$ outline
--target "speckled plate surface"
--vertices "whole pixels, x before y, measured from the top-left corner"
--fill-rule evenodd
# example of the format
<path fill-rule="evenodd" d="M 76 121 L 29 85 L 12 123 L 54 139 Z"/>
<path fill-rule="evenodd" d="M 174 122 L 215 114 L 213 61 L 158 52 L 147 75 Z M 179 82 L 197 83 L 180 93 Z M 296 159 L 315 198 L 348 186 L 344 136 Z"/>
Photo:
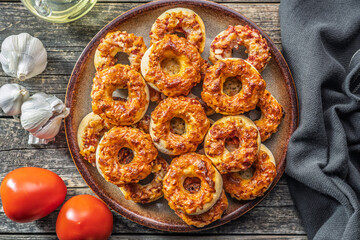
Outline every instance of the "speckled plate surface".
<path fill-rule="evenodd" d="M 226 223 L 242 215 L 257 205 L 278 182 L 285 169 L 285 158 L 289 139 L 297 125 L 298 107 L 295 87 L 288 67 L 283 57 L 275 45 L 263 31 L 253 23 L 234 10 L 228 8 L 215 3 L 204 1 L 164 0 L 149 3 L 130 10 L 116 18 L 102 29 L 91 41 L 84 50 L 75 66 L 68 85 L 66 100 L 66 104 L 72 112 L 65 120 L 65 126 L 68 145 L 73 159 L 79 171 L 92 190 L 110 207 L 123 216 L 142 225 L 160 230 L 180 232 L 189 232 L 212 228 Z M 254 28 L 258 29 L 267 40 L 272 54 L 272 60 L 261 74 L 267 83 L 267 88 L 277 99 L 282 105 L 286 113 L 278 132 L 264 143 L 272 150 L 276 160 L 278 173 L 271 187 L 264 196 L 251 201 L 242 202 L 234 200 L 228 196 L 229 202 L 229 208 L 221 219 L 201 229 L 187 225 L 169 208 L 165 199 L 161 199 L 153 203 L 142 205 L 124 199 L 123 195 L 117 187 L 107 182 L 100 176 L 95 168 L 81 158 L 79 151 L 76 136 L 78 126 L 82 118 L 91 111 L 91 101 L 90 94 L 95 71 L 93 60 L 95 51 L 100 41 L 109 31 L 124 30 L 144 37 L 145 42 L 149 47 L 149 31 L 156 18 L 167 9 L 176 7 L 184 7 L 192 9 L 203 19 L 206 29 L 206 44 L 203 58 L 207 59 L 211 42 L 217 34 L 226 29 L 229 25 L 248 24 Z"/>

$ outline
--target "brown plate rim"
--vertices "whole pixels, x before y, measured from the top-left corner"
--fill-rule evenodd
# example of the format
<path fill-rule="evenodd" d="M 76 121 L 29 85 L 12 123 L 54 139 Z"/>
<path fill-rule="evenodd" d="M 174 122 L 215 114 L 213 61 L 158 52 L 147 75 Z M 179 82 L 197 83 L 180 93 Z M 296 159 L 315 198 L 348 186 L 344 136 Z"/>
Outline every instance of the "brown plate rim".
<path fill-rule="evenodd" d="M 268 193 L 272 190 L 279 180 L 285 170 L 286 162 L 286 155 L 288 143 L 291 135 L 297 127 L 298 123 L 298 103 L 295 85 L 289 68 L 284 58 L 267 34 L 262 31 L 257 25 L 242 15 L 234 10 L 216 3 L 204 0 L 192 1 L 194 0 L 160 0 L 141 5 L 130 10 L 117 17 L 109 23 L 97 33 L 85 48 L 75 65 L 68 84 L 65 100 L 66 105 L 71 109 L 74 90 L 76 84 L 76 80 L 84 66 L 84 62 L 87 57 L 100 39 L 119 22 L 124 21 L 144 11 L 150 11 L 164 6 L 184 4 L 191 6 L 199 6 L 214 10 L 225 12 L 230 15 L 246 23 L 259 31 L 267 40 L 273 57 L 281 70 L 291 100 L 290 104 L 291 110 L 291 116 L 289 134 L 286 143 L 286 147 L 281 156 L 280 163 L 277 167 L 278 173 L 272 184 L 264 196 L 260 197 L 245 204 L 236 210 L 224 216 L 219 220 L 203 228 L 197 228 L 193 226 L 183 225 L 174 225 L 157 221 L 153 219 L 142 216 L 124 208 L 108 196 L 104 190 L 94 182 L 88 170 L 79 153 L 79 149 L 76 140 L 76 133 L 72 132 L 73 127 L 72 122 L 72 114 L 65 119 L 65 131 L 68 147 L 73 160 L 78 170 L 85 181 L 96 195 L 110 207 L 121 215 L 128 219 L 144 226 L 164 231 L 181 232 L 192 232 L 210 229 L 227 223 L 239 217 L 249 211 L 265 198 Z"/>

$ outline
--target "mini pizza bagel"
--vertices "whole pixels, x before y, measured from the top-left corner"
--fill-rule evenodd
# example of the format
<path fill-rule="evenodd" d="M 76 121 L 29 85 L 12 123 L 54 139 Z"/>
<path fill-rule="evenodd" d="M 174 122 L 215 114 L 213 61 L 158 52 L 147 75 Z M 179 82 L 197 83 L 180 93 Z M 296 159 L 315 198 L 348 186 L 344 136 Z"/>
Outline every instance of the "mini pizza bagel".
<path fill-rule="evenodd" d="M 97 71 L 116 65 L 117 61 L 116 54 L 120 52 L 128 53 L 129 59 L 131 69 L 140 72 L 140 68 L 141 60 L 146 50 L 147 49 L 142 37 L 135 36 L 134 34 L 129 34 L 125 31 L 115 31 L 107 34 L 101 41 L 95 53 L 94 60 L 94 64 Z"/>
<path fill-rule="evenodd" d="M 152 170 L 152 174 L 154 175 L 153 180 L 149 183 L 145 185 L 141 185 L 140 183 L 134 183 L 126 184 L 122 187 L 120 189 L 124 195 L 125 199 L 133 201 L 137 203 L 149 203 L 157 200 L 163 196 L 162 188 L 163 184 L 162 183 L 168 167 L 168 163 L 162 158 L 158 156 L 153 165 Z"/>
<path fill-rule="evenodd" d="M 271 57 L 269 48 L 266 40 L 263 38 L 258 30 L 254 29 L 247 25 L 245 26 L 240 25 L 234 26 L 229 26 L 226 30 L 217 35 L 211 44 L 210 49 L 210 54 L 209 58 L 214 65 L 218 60 L 232 57 L 232 49 L 235 48 L 236 49 L 240 46 L 245 46 L 247 50 L 248 56 L 246 60 L 252 65 L 260 72 L 264 69 L 266 65 L 270 60 Z"/>
<path fill-rule="evenodd" d="M 281 120 L 283 116 L 283 109 L 282 107 L 269 91 L 265 90 L 265 91 L 263 95 L 260 99 L 257 105 L 260 109 L 261 113 L 261 118 L 255 121 L 254 122 L 257 127 L 258 127 L 261 137 L 262 142 L 263 142 L 269 138 L 273 133 L 277 132 L 278 128 L 281 122 Z"/>
<path fill-rule="evenodd" d="M 132 71 L 129 66 L 119 64 L 96 73 L 93 83 L 91 95 L 92 101 L 92 110 L 107 122 L 116 125 L 130 125 L 136 123 L 143 117 L 147 110 L 149 103 L 149 92 L 148 87 L 141 74 L 133 70 Z M 128 97 L 126 101 L 120 100 L 114 100 L 112 95 L 115 90 L 128 88 Z"/>
<path fill-rule="evenodd" d="M 177 155 L 189 152 L 195 151 L 198 145 L 202 142 L 205 135 L 210 126 L 210 122 L 207 117 L 200 103 L 196 99 L 180 96 L 181 97 L 169 98 L 162 100 L 151 114 L 150 127 L 150 134 L 153 141 L 158 150 L 169 155 Z M 184 120 L 185 124 L 185 132 L 181 135 L 174 133 L 171 128 L 171 120 L 174 118 L 180 118 Z"/>
<path fill-rule="evenodd" d="M 150 43 L 153 44 L 163 39 L 165 35 L 169 34 L 173 34 L 177 32 L 184 34 L 189 43 L 196 47 L 201 54 L 204 50 L 206 37 L 204 24 L 201 18 L 193 11 L 189 9 L 183 8 L 175 8 L 166 11 L 157 18 L 151 29 L 150 35 L 151 41 Z"/>
<path fill-rule="evenodd" d="M 154 159 L 156 159 L 158 152 L 153 144 L 149 135 L 138 129 L 124 126 L 118 126 L 111 129 L 106 133 L 105 133 L 97 147 L 96 156 L 96 165 L 100 173 L 107 181 L 112 183 L 121 187 L 128 183 L 136 183 L 145 178 L 151 173 Z M 133 154 L 133 158 L 129 159 L 129 153 L 126 152 L 126 149 L 130 149 Z"/>
<path fill-rule="evenodd" d="M 209 130 L 205 138 L 204 145 L 205 153 L 208 158 L 211 159 L 216 168 L 223 174 L 229 172 L 233 172 L 245 170 L 250 167 L 257 158 L 261 143 L 260 135 L 256 126 L 250 119 L 244 116 L 228 116 L 220 119 L 213 124 Z M 232 152 L 226 148 L 226 143 L 227 139 L 231 139 L 235 138 L 239 143 Z"/>
<path fill-rule="evenodd" d="M 77 137 L 78 144 L 80 149 L 80 153 L 83 157 L 87 161 L 95 166 L 96 156 L 96 149 L 101 138 L 112 126 L 111 124 L 107 124 L 102 118 L 92 112 L 84 117 L 80 123 L 78 128 Z"/>
<path fill-rule="evenodd" d="M 181 211 L 177 211 L 175 212 L 186 224 L 195 226 L 199 228 L 208 225 L 213 222 L 221 218 L 221 217 L 228 206 L 228 201 L 225 193 L 222 191 L 221 195 L 217 202 L 216 202 L 212 208 L 206 212 L 198 215 L 188 215 L 184 213 Z"/>
<path fill-rule="evenodd" d="M 203 89 L 201 93 L 203 101 L 218 113 L 225 115 L 238 115 L 251 110 L 255 108 L 266 87 L 266 83 L 256 69 L 248 63 L 242 59 L 228 58 L 229 59 L 220 60 L 208 69 L 203 84 Z M 231 78 L 235 77 L 241 82 L 242 86 L 241 90 L 236 95 L 230 96 L 224 93 L 224 84 L 227 78 Z"/>
<path fill-rule="evenodd" d="M 177 37 L 176 35 L 166 35 L 162 40 L 153 44 L 147 51 L 141 61 L 141 73 L 148 84 L 153 88 L 161 92 L 165 95 L 171 97 L 182 95 L 188 95 L 190 91 L 195 85 L 201 81 L 201 76 L 200 72 L 203 62 L 199 53 L 195 47 L 188 43 L 186 39 Z"/>
<path fill-rule="evenodd" d="M 244 173 L 238 172 L 233 172 L 223 175 L 224 187 L 225 191 L 229 193 L 232 197 L 238 200 L 251 200 L 255 198 L 263 195 L 269 187 L 273 181 L 277 173 L 276 170 L 276 163 L 273 155 L 269 149 L 265 145 L 261 145 L 261 148 L 258 159 L 253 163 L 254 172 L 251 177 L 244 176 Z"/>
<path fill-rule="evenodd" d="M 164 196 L 168 201 L 169 207 L 175 211 L 180 211 L 188 215 L 197 215 L 202 214 L 211 209 L 221 196 L 223 186 L 222 185 L 222 179 L 220 174 L 212 164 L 210 160 L 206 156 L 195 153 L 188 153 L 173 159 L 170 165 L 167 173 L 164 178 L 163 187 Z"/>

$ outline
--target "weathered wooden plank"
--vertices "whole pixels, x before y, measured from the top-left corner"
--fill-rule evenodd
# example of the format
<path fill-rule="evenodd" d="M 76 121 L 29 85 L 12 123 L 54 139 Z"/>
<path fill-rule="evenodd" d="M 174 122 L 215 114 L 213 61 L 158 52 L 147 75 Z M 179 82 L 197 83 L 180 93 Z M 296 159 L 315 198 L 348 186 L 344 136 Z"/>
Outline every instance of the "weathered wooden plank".
<path fill-rule="evenodd" d="M 262 234 L 287 235 L 304 234 L 304 231 L 302 227 L 296 211 L 293 207 L 256 207 L 253 210 L 228 224 L 212 229 L 206 231 L 206 234 L 222 235 L 223 234 Z M 4 213 L 0 213 L 0 232 L 5 233 L 16 233 L 20 234 L 29 232 L 34 233 L 55 233 L 55 226 L 58 210 L 57 210 L 48 216 L 33 223 L 25 223 L 21 224 L 13 222 L 9 219 L 8 219 Z M 164 232 L 141 226 L 124 218 L 118 214 L 114 214 L 114 233 L 131 233 L 131 232 L 139 234 L 167 234 Z"/>
<path fill-rule="evenodd" d="M 2 2 L 0 6 L 2 13 L 0 17 L 0 42 L 7 36 L 23 32 L 27 32 L 41 39 L 46 47 L 58 47 L 60 50 L 62 46 L 79 46 L 84 47 L 98 31 L 110 21 L 127 10 L 140 5 L 137 3 L 118 4 L 114 3 L 99 3 L 95 5 L 94 9 L 82 18 L 72 23 L 66 24 L 60 24 L 46 23 L 34 16 L 24 7 L 19 3 L 10 3 Z M 280 43 L 278 8 L 280 4 L 249 4 L 245 3 L 239 4 L 227 3 L 223 5 L 240 12 L 260 26 L 276 43 Z M 45 29 L 44 24 L 47 24 Z"/>
<path fill-rule="evenodd" d="M 280 1 L 278 0 L 217 0 L 213 2 L 222 3 L 280 3 Z M 151 2 L 148 0 L 100 0 L 96 2 L 98 3 L 96 4 L 103 3 L 119 3 L 123 4 L 130 3 L 144 3 Z M 0 0 L 0 2 L 17 2 L 20 0 Z"/>
<path fill-rule="evenodd" d="M 255 235 L 243 235 L 239 236 L 220 235 L 216 236 L 193 236 L 197 239 L 202 240 L 219 240 L 217 239 L 226 240 L 265 240 L 263 239 L 270 240 L 274 239 L 279 240 L 305 240 L 307 239 L 305 235 L 292 236 L 274 235 L 261 235 L 263 236 Z M 136 235 L 122 235 L 112 234 L 109 240 L 129 240 L 127 239 L 136 240 L 185 240 L 189 239 L 189 236 L 184 236 L 162 235 L 146 235 L 142 236 Z M 59 239 L 54 235 L 19 235 L 13 236 L 15 235 L 10 235 L 4 234 L 6 235 L 0 235 L 0 240 L 54 240 Z"/>

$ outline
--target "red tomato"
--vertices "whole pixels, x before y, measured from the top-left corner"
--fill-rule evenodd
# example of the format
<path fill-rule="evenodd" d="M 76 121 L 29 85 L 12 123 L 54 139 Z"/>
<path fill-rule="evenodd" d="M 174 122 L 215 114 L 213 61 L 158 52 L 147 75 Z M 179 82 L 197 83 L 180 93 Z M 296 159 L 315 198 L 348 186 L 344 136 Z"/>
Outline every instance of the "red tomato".
<path fill-rule="evenodd" d="M 6 175 L 1 184 L 0 193 L 5 214 L 12 220 L 21 223 L 34 221 L 44 217 L 54 211 L 64 200 L 66 195 L 67 189 L 62 179 L 57 174 L 45 169 L 33 167 L 25 167 L 23 168 L 19 168 L 12 171 Z"/>
<path fill-rule="evenodd" d="M 60 240 L 104 240 L 109 238 L 112 232 L 113 224 L 113 218 L 112 214 L 106 205 L 99 199 L 90 195 L 79 195 L 74 197 L 73 197 L 66 202 L 61 209 L 56 222 L 56 231 L 57 235 Z"/>

